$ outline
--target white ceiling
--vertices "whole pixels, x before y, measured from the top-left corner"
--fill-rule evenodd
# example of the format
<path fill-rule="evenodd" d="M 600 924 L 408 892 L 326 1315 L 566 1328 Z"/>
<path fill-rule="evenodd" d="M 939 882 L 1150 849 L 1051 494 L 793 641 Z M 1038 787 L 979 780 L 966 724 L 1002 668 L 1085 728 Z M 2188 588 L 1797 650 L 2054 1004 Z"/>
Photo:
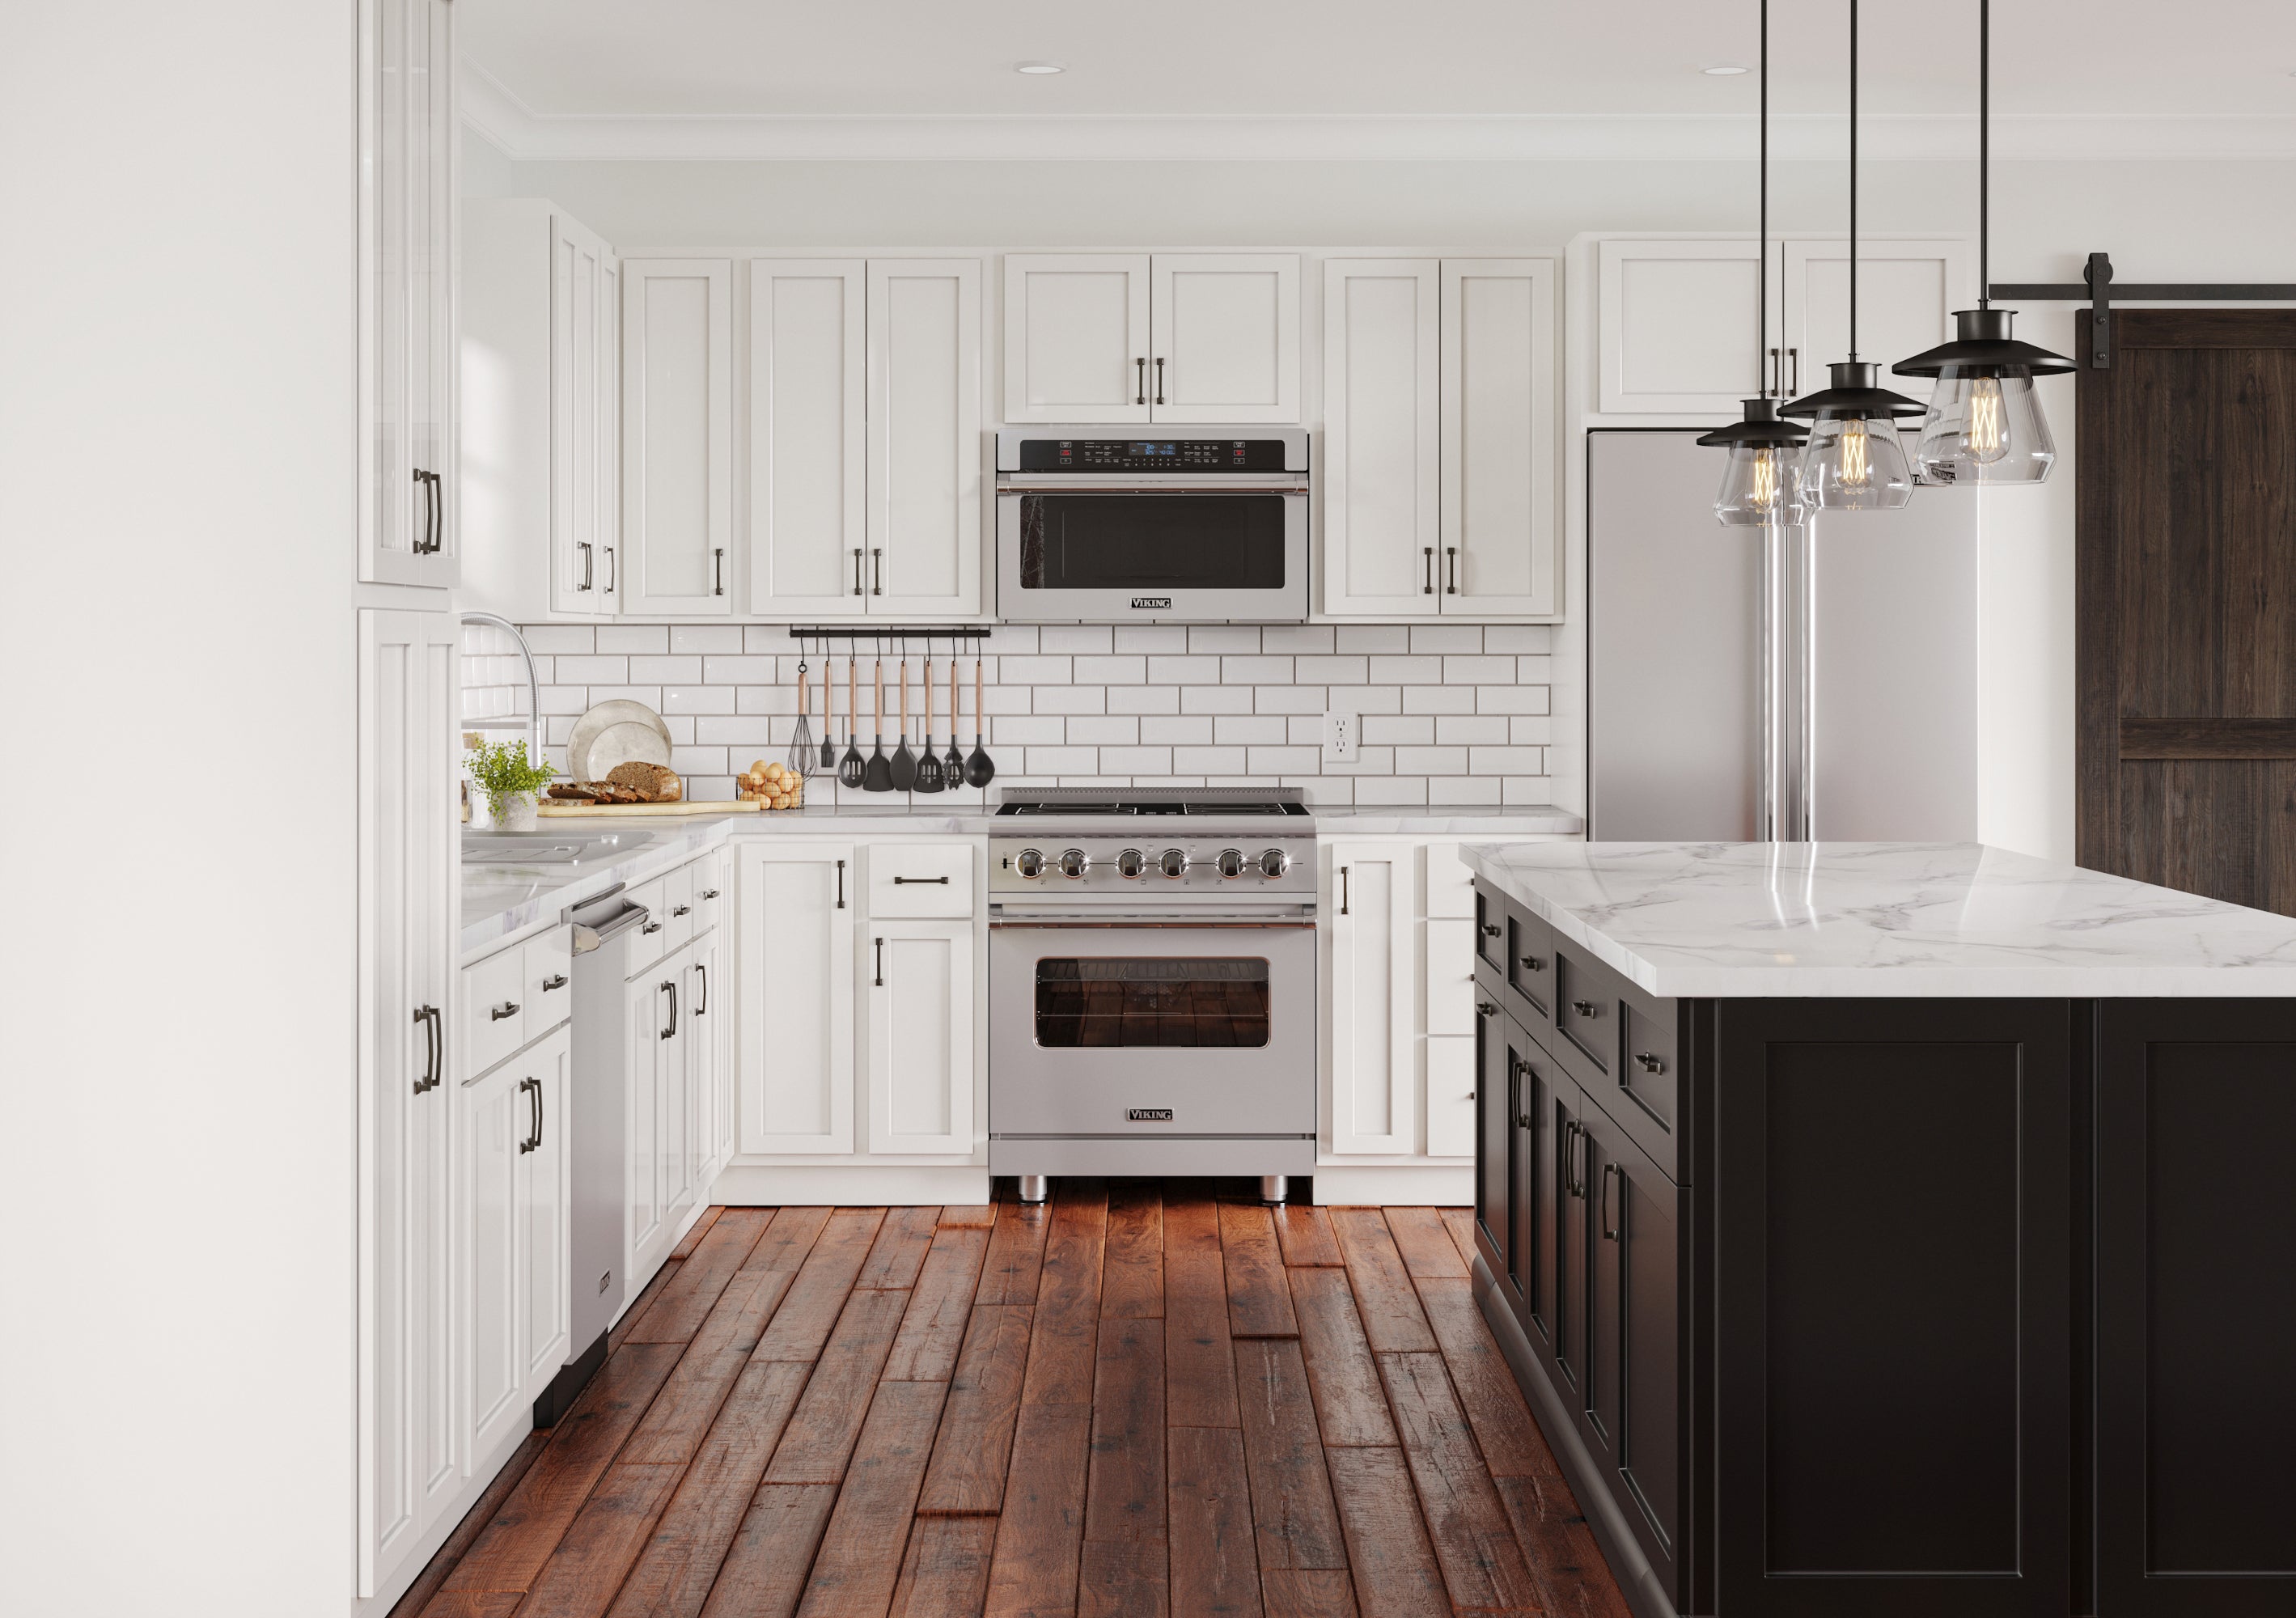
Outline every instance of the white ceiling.
<path fill-rule="evenodd" d="M 1610 143 L 1635 121 L 1669 131 L 1664 145 L 1683 156 L 1754 111 L 1756 79 L 1705 76 L 1702 66 L 1756 60 L 1756 0 L 1138 0 L 1125 5 L 1053 0 L 463 0 L 458 6 L 473 119 L 518 156 L 896 155 L 902 143 L 931 144 L 952 119 L 1043 132 L 1079 126 L 1119 146 L 1191 120 L 1215 124 L 1183 139 L 1214 143 L 1242 120 L 1292 122 L 1292 144 L 1350 122 L 1342 144 L 1409 155 L 1431 123 L 1482 141 L 1551 149 Z M 1994 15 L 1995 107 L 2005 152 L 2023 142 L 2076 153 L 2102 128 L 2116 141 L 2255 154 L 2259 144 L 2280 151 L 2296 118 L 2296 12 L 2288 0 L 2005 0 Z M 1957 150 L 1975 105 L 1977 0 L 1899 1 L 1862 8 L 1863 104 L 1884 148 L 1949 124 Z M 1773 0 L 1773 106 L 1790 152 L 1799 126 L 1833 126 L 1846 106 L 1847 0 Z M 865 149 L 781 152 L 793 130 Z M 1066 73 L 1032 78 L 1012 70 L 1023 58 L 1062 62 Z"/>

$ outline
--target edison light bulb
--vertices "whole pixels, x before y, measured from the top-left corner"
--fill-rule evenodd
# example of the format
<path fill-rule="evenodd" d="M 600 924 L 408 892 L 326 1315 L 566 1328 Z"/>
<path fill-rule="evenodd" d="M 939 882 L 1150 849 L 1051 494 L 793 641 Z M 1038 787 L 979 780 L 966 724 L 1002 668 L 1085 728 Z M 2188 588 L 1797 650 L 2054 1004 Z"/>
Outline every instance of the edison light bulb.
<path fill-rule="evenodd" d="M 2054 445 L 2030 374 L 2011 369 L 1974 375 L 1949 367 L 1939 375 L 1915 453 L 1922 481 L 1943 485 L 2038 483 L 2046 479 L 2055 457 Z"/>
<path fill-rule="evenodd" d="M 1759 527 L 1775 522 L 1791 525 L 1800 521 L 1802 506 L 1798 477 L 1798 447 L 1789 444 L 1740 444 L 1731 449 L 1720 493 L 1714 505 L 1717 519 L 1725 525 Z"/>
<path fill-rule="evenodd" d="M 1966 427 L 1961 436 L 1961 446 L 1970 458 L 1982 464 L 1997 464 L 2006 451 L 2008 441 L 2005 406 L 2000 381 L 1990 376 L 1972 380 Z"/>
<path fill-rule="evenodd" d="M 1911 473 L 1893 423 L 1886 417 L 1849 416 L 1821 416 L 1812 423 L 1810 437 L 1801 462 L 1800 480 L 1804 497 L 1817 508 L 1841 510 L 1894 509 L 1908 503 L 1912 489 Z"/>

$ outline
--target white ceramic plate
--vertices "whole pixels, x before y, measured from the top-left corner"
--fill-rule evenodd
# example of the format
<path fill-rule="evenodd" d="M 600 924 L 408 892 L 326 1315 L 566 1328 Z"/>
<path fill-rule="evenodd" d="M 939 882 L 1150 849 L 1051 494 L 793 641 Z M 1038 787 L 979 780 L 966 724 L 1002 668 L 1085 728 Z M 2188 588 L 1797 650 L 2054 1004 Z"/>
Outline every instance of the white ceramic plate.
<path fill-rule="evenodd" d="M 569 769 L 574 781 L 601 780 L 619 763 L 637 760 L 668 767 L 670 741 L 667 727 L 660 715 L 643 702 L 619 699 L 596 704 L 578 718 L 568 742 Z M 614 739 L 603 748 L 598 744 L 611 732 Z M 652 741 L 643 743 L 636 733 L 644 733 Z"/>

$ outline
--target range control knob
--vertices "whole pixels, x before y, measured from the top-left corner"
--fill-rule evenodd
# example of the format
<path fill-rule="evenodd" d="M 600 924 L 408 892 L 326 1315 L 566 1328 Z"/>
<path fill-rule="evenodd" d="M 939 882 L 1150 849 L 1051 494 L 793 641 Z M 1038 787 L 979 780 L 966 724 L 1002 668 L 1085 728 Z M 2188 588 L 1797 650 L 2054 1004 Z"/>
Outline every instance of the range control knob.
<path fill-rule="evenodd" d="M 1186 853 L 1178 848 L 1164 850 L 1157 863 L 1165 878 L 1178 879 L 1184 876 L 1189 868 L 1190 861 Z"/>
<path fill-rule="evenodd" d="M 1138 849 L 1125 849 L 1118 856 L 1118 869 L 1120 876 L 1128 880 L 1138 879 L 1144 874 L 1147 865 L 1146 856 Z"/>
<path fill-rule="evenodd" d="M 1081 849 L 1072 848 L 1064 851 L 1059 858 L 1059 868 L 1065 877 L 1074 880 L 1083 877 L 1091 866 L 1090 858 Z"/>
<path fill-rule="evenodd" d="M 1024 850 L 1015 858 L 1015 868 L 1023 878 L 1034 879 L 1042 875 L 1045 868 L 1045 858 L 1040 850 L 1032 848 Z"/>
<path fill-rule="evenodd" d="M 1292 863 L 1290 855 L 1283 849 L 1271 848 L 1263 851 L 1258 860 L 1259 868 L 1265 876 L 1270 879 L 1281 878 L 1288 870 Z"/>
<path fill-rule="evenodd" d="M 1240 877 L 1246 868 L 1245 857 L 1240 850 L 1231 848 L 1221 851 L 1218 858 L 1218 868 L 1222 877 L 1232 879 Z"/>

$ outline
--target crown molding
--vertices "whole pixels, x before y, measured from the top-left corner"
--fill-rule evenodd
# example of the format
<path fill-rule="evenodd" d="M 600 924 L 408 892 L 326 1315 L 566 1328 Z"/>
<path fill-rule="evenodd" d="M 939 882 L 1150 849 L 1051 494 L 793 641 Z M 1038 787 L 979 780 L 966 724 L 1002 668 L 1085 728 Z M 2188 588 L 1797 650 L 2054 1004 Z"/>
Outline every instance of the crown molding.
<path fill-rule="evenodd" d="M 544 114 L 532 111 L 483 67 L 465 60 L 460 81 L 463 119 L 512 159 L 523 161 L 1752 161 L 1758 152 L 1755 119 L 1739 115 L 794 115 Z M 2296 115 L 1996 115 L 1993 152 L 2002 160 L 2296 160 Z M 1869 114 L 1860 124 L 1864 157 L 1883 161 L 1972 160 L 1977 153 L 1973 115 Z M 1840 160 L 1845 152 L 1846 118 L 1831 114 L 1773 115 L 1770 153 L 1775 161 Z"/>

